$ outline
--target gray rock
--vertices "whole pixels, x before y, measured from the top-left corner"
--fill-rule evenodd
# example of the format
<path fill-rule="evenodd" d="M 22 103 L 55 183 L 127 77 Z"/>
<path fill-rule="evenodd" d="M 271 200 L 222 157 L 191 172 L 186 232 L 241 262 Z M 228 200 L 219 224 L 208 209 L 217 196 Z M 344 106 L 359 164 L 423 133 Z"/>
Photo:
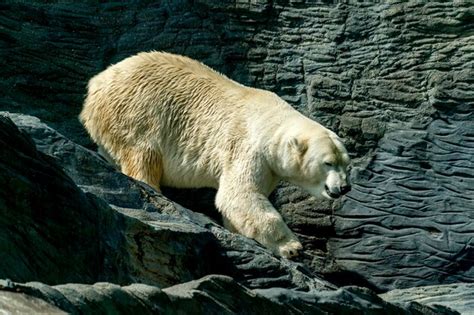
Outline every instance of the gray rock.
<path fill-rule="evenodd" d="M 0 249 L 3 254 L 0 266 L 0 276 L 17 281 L 42 281 L 52 284 L 72 282 L 92 283 L 98 281 L 109 281 L 122 284 L 138 281 L 161 286 L 170 285 L 209 274 L 212 267 L 197 257 L 207 257 L 218 266 L 222 260 L 217 248 L 219 244 L 212 233 L 196 224 L 161 214 L 142 211 L 134 216 L 132 211 L 118 211 L 91 193 L 83 192 L 52 158 L 37 151 L 30 137 L 23 133 L 5 116 L 0 115 L 0 142 L 3 149 L 0 158 L 0 180 L 2 187 L 0 194 Z"/>
<path fill-rule="evenodd" d="M 380 295 L 385 300 L 391 303 L 395 303 L 399 304 L 408 302 L 415 301 L 421 304 L 430 305 L 441 305 L 446 306 L 463 314 L 474 314 L 474 284 L 470 283 L 457 283 L 455 284 L 419 287 L 404 289 L 396 289 Z"/>
<path fill-rule="evenodd" d="M 101 314 L 125 314 L 132 311 L 142 314 L 162 313 L 166 308 L 171 306 L 168 298 L 159 288 L 142 284 L 134 284 L 122 287 L 115 284 L 103 282 L 91 285 L 79 284 L 67 284 L 51 286 L 38 282 L 30 282 L 23 284 L 13 283 L 6 288 L 2 286 L 0 280 L 0 296 L 18 294 L 42 301 L 52 307 L 57 308 L 69 314 L 88 314 L 92 313 Z M 41 310 L 37 309 L 32 313 L 37 313 Z M 21 300 L 17 302 L 21 305 Z M 14 300 L 19 300 L 18 297 Z"/>
<path fill-rule="evenodd" d="M 134 284 L 127 286 L 120 286 L 109 283 L 97 283 L 93 285 L 73 284 L 50 286 L 37 282 L 23 284 L 11 283 L 5 288 L 0 280 L 0 301 L 7 298 L 16 302 L 18 309 L 30 306 L 30 309 L 37 312 L 42 309 L 60 309 L 70 314 L 87 314 L 91 313 L 110 314 L 124 314 L 132 312 L 142 314 L 288 314 L 427 314 L 459 314 L 444 307 L 432 306 L 424 306 L 415 302 L 409 302 L 399 306 L 384 301 L 372 292 L 359 288 L 340 289 L 336 291 L 321 291 L 303 292 L 279 288 L 260 290 L 249 290 L 228 277 L 217 275 L 211 275 L 200 279 L 162 289 L 142 284 Z M 28 300 L 40 301 L 44 299 L 45 303 L 36 302 L 37 307 L 29 305 Z"/>
<path fill-rule="evenodd" d="M 32 314 L 36 313 L 47 314 L 68 314 L 53 305 L 52 305 L 38 298 L 32 297 L 23 293 L 5 292 L 0 291 L 0 310 L 5 314 Z"/>
<path fill-rule="evenodd" d="M 448 312 L 457 313 L 457 312 L 435 304 L 428 306 L 407 300 L 400 303 L 390 302 L 388 303 L 375 295 L 374 292 L 366 288 L 356 287 L 344 287 L 334 291 L 325 291 L 314 293 L 299 292 L 276 288 L 255 291 L 286 308 L 289 313 L 304 314 L 370 314 L 382 314 L 387 315 L 391 314 L 395 315 L 400 314 L 414 314 L 433 315 Z"/>
<path fill-rule="evenodd" d="M 328 241 L 331 253 L 338 264 L 355 271 L 381 289 L 402 288 L 433 283 L 473 282 L 474 278 L 472 266 L 474 259 L 474 243 L 471 236 L 474 226 L 474 215 L 472 211 L 474 203 L 474 147 L 473 136 L 474 124 L 466 117 L 474 117 L 472 112 L 445 114 L 446 119 L 437 119 L 420 129 L 416 127 L 389 132 L 379 142 L 379 146 L 370 164 L 357 175 L 357 183 L 340 210 L 335 213 L 335 225 L 336 235 Z"/>
<path fill-rule="evenodd" d="M 65 282 L 72 281 L 90 282 L 97 278 L 104 265 L 104 252 L 107 247 L 99 241 L 101 233 L 108 233 L 99 226 L 105 221 L 103 214 L 97 211 L 99 207 L 95 200 L 84 194 L 50 157 L 37 152 L 31 138 L 18 130 L 16 126 L 7 118 L 0 116 L 0 144 L 2 148 L 0 155 L 0 206 L 1 212 L 0 227 L 0 250 L 2 254 L 2 262 L 0 266 L 0 275 L 17 281 L 25 281 L 38 278 L 45 282 L 56 283 L 60 279 Z M 112 214 L 108 219 L 113 222 L 115 218 Z"/>

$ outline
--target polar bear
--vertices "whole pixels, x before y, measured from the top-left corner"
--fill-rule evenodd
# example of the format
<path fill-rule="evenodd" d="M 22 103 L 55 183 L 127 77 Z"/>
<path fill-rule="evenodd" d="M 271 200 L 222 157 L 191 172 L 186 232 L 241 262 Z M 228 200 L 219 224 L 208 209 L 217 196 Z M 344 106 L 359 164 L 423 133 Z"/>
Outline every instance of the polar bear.
<path fill-rule="evenodd" d="M 109 67 L 91 79 L 88 85 L 88 93 L 79 118 L 101 151 L 127 175 L 148 184 L 159 191 L 161 185 L 182 188 L 212 187 L 217 189 L 215 204 L 222 215 L 225 227 L 232 231 L 254 239 L 268 248 L 277 255 L 289 258 L 297 255 L 302 248 L 301 244 L 269 201 L 268 197 L 281 179 L 302 187 L 315 197 L 337 198 L 350 190 L 347 168 L 350 162 L 348 154 L 341 141 L 336 134 L 301 114 L 274 93 L 241 85 L 201 63 L 186 57 L 162 52 L 148 52 L 135 55 Z"/>

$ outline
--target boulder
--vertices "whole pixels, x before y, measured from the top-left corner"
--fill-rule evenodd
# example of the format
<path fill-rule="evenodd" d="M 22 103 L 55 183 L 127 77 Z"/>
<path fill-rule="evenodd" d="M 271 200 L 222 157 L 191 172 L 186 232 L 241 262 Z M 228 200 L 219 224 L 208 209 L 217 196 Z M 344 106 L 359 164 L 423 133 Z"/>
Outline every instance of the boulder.
<path fill-rule="evenodd" d="M 462 314 L 471 314 L 474 309 L 474 284 L 470 283 L 456 283 L 454 284 L 418 287 L 403 289 L 396 289 L 380 295 L 385 300 L 391 303 L 403 304 L 403 303 L 415 301 L 421 304 L 428 305 L 441 305 L 446 306 Z"/>
<path fill-rule="evenodd" d="M 280 288 L 276 289 L 254 290 L 248 289 L 226 276 L 210 275 L 203 278 L 163 289 L 143 284 L 135 284 L 124 286 L 103 282 L 91 285 L 79 284 L 68 284 L 51 286 L 38 282 L 20 284 L 9 281 L 0 281 L 0 308 L 3 302 L 8 300 L 7 310 L 27 310 L 33 312 L 46 311 L 55 314 L 87 314 L 91 313 L 112 314 L 138 313 L 143 314 L 283 314 L 378 314 L 383 315 L 422 314 L 426 315 L 445 314 L 460 314 L 445 307 L 439 306 L 426 306 L 414 302 L 395 305 L 384 301 L 374 293 L 360 288 L 350 288 L 333 291 L 323 291 L 308 293 Z"/>

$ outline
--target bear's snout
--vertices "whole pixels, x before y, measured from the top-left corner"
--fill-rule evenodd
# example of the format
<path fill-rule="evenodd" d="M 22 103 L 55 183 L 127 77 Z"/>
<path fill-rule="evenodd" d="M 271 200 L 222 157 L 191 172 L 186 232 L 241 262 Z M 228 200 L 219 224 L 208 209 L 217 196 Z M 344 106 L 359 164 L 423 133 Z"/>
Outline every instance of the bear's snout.
<path fill-rule="evenodd" d="M 335 199 L 339 198 L 341 195 L 340 191 L 331 190 L 326 184 L 325 186 L 325 190 L 327 194 L 330 198 Z"/>
<path fill-rule="evenodd" d="M 335 189 L 338 191 L 332 190 L 326 185 L 325 184 L 325 188 L 326 192 L 331 198 L 336 199 L 347 193 L 351 190 L 351 186 L 349 185 L 344 185 L 338 188 Z"/>

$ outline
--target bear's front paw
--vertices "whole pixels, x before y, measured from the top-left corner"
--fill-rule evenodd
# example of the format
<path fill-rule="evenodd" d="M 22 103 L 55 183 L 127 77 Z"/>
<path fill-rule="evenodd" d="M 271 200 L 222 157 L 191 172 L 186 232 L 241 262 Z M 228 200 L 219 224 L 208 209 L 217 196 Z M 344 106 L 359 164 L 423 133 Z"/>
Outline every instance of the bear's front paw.
<path fill-rule="evenodd" d="M 280 256 L 287 258 L 292 258 L 298 256 L 303 248 L 302 244 L 299 241 L 295 240 L 290 240 L 290 241 L 283 243 L 282 244 L 277 246 L 277 254 Z"/>

